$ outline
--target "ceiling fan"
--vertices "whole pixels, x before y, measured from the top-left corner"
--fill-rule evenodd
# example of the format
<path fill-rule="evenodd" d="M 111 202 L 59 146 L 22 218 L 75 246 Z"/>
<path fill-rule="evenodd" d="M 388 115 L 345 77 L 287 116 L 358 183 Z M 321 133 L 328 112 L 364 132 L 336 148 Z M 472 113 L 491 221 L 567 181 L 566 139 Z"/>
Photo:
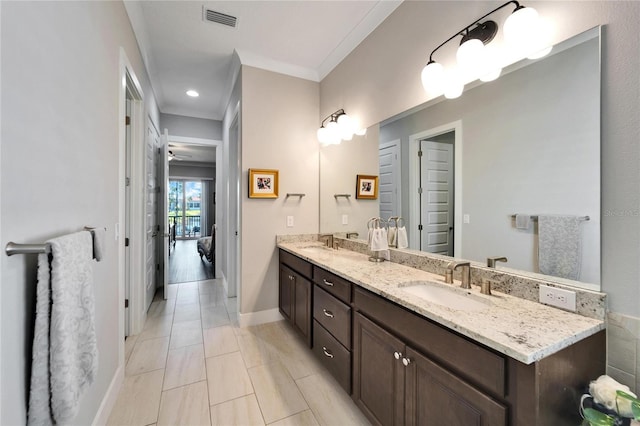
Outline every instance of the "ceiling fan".
<path fill-rule="evenodd" d="M 185 159 L 191 158 L 193 157 L 189 155 L 179 154 L 174 154 L 170 149 L 168 152 L 168 161 L 172 161 L 174 159 L 178 161 L 181 161 Z"/>

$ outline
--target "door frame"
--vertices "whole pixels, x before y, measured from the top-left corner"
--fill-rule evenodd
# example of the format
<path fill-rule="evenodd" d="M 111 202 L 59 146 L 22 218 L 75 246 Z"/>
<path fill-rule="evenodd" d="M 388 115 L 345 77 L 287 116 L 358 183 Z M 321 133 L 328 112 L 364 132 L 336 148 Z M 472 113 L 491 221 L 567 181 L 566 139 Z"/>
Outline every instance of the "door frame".
<path fill-rule="evenodd" d="M 460 257 L 461 253 L 462 230 L 462 198 L 463 184 L 462 179 L 463 145 L 462 122 L 460 119 L 459 120 L 417 133 L 409 136 L 409 208 L 408 229 L 410 248 L 416 248 L 415 243 L 419 241 L 419 237 L 418 225 L 420 222 L 420 207 L 417 195 L 420 183 L 419 178 L 419 159 L 418 154 L 420 141 L 446 133 L 455 131 L 454 148 L 454 189 L 455 193 L 454 208 L 454 257 Z"/>
<path fill-rule="evenodd" d="M 142 214 L 140 208 L 143 193 L 139 190 L 140 175 L 143 167 L 140 161 L 140 151 L 144 144 L 145 126 L 145 114 L 144 95 L 138 78 L 122 46 L 120 52 L 120 74 L 118 127 L 119 133 L 119 169 L 118 173 L 119 187 L 119 198 L 118 221 L 115 232 L 118 250 L 118 313 L 119 353 L 124 363 L 125 305 L 125 299 L 129 298 L 129 327 L 128 334 L 136 334 L 141 331 L 145 316 L 140 315 L 135 302 L 140 299 L 137 295 L 139 286 L 135 284 L 141 281 L 135 279 L 141 275 L 141 254 L 134 244 L 137 240 L 134 236 L 141 230 Z M 125 249 L 126 227 L 126 163 L 127 159 L 125 118 L 126 114 L 126 94 L 127 90 L 132 94 L 130 127 L 131 163 L 132 174 L 130 178 L 131 203 L 130 208 L 130 229 L 131 235 L 128 253 Z M 125 277 L 125 258 L 128 254 L 131 266 L 129 276 Z M 126 294 L 125 284 L 128 278 L 130 285 L 129 294 Z"/>
<path fill-rule="evenodd" d="M 219 140 L 199 138 L 176 136 L 168 134 L 167 139 L 169 144 L 173 142 L 194 145 L 216 147 L 215 188 L 216 197 L 215 212 L 216 221 L 228 218 L 226 211 L 225 200 L 222 200 L 220 196 L 223 183 L 222 180 L 224 176 L 229 176 L 224 172 L 223 157 L 223 142 Z M 220 250 L 216 250 L 214 262 L 215 268 L 214 272 L 216 277 L 221 277 L 221 267 L 219 259 L 220 255 Z M 219 230 L 220 228 L 216 222 L 215 243 L 215 247 L 219 247 L 221 236 Z M 191 178 L 175 177 L 178 179 L 193 179 Z M 165 265 L 165 271 L 168 271 L 168 265 Z M 167 182 L 171 176 L 170 172 L 167 178 Z M 169 132 L 166 128 L 164 131 Z M 168 191 L 167 187 L 164 191 Z"/>

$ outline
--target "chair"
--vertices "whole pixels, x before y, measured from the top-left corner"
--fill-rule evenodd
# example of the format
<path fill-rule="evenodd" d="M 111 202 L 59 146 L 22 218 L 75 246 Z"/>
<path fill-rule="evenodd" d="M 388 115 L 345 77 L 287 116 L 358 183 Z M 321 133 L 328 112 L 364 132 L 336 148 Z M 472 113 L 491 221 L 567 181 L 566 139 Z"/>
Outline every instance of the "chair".
<path fill-rule="evenodd" d="M 215 251 L 215 246 L 214 242 L 215 234 L 215 225 L 213 225 L 211 231 L 211 236 L 200 237 L 197 241 L 197 249 L 201 259 L 205 256 L 209 262 L 214 263 Z"/>

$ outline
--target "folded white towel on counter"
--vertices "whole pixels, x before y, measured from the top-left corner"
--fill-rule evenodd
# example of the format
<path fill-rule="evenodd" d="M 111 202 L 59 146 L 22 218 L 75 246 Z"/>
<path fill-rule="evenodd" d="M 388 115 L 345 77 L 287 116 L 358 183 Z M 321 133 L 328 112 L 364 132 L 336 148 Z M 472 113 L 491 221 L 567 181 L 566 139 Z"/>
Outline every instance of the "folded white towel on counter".
<path fill-rule="evenodd" d="M 97 342 L 94 323 L 94 292 L 91 261 L 93 257 L 93 243 L 91 235 L 87 230 L 47 241 L 51 248 L 51 255 L 39 255 L 36 323 L 34 335 L 33 359 L 28 420 L 29 425 L 51 424 L 52 420 L 59 424 L 69 422 L 75 418 L 79 410 L 81 397 L 95 379 L 98 367 Z"/>
<path fill-rule="evenodd" d="M 402 226 L 397 229 L 397 248 L 401 249 L 406 248 L 408 248 L 408 239 L 407 232 L 405 226 Z"/>

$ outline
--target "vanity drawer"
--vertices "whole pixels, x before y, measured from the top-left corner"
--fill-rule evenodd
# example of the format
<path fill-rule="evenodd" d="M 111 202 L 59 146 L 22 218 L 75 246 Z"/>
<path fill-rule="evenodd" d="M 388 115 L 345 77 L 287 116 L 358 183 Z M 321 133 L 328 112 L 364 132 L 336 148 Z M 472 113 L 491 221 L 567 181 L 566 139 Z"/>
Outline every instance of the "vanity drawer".
<path fill-rule="evenodd" d="M 313 281 L 323 289 L 335 296 L 339 299 L 347 304 L 351 302 L 351 283 L 344 279 L 321 268 L 314 266 L 313 269 Z"/>
<path fill-rule="evenodd" d="M 344 347 L 327 331 L 318 322 L 314 320 L 313 325 L 313 351 L 322 364 L 330 371 L 333 376 L 349 395 L 351 393 L 351 353 Z"/>
<path fill-rule="evenodd" d="M 312 276 L 312 264 L 292 254 L 281 249 L 279 254 L 280 258 L 280 263 L 284 263 L 292 269 L 305 276 L 309 278 Z"/>
<path fill-rule="evenodd" d="M 338 340 L 341 344 L 347 348 L 351 348 L 351 308 L 315 284 L 314 287 L 314 302 L 313 313 L 314 319 L 318 322 Z"/>
<path fill-rule="evenodd" d="M 366 290 L 356 287 L 354 293 L 354 309 L 364 314 L 384 328 L 393 325 L 393 333 L 405 340 L 407 344 L 414 347 L 432 359 L 482 388 L 497 396 L 503 397 L 506 393 L 506 359 L 502 356 L 471 341 L 466 338 L 377 295 Z"/>

